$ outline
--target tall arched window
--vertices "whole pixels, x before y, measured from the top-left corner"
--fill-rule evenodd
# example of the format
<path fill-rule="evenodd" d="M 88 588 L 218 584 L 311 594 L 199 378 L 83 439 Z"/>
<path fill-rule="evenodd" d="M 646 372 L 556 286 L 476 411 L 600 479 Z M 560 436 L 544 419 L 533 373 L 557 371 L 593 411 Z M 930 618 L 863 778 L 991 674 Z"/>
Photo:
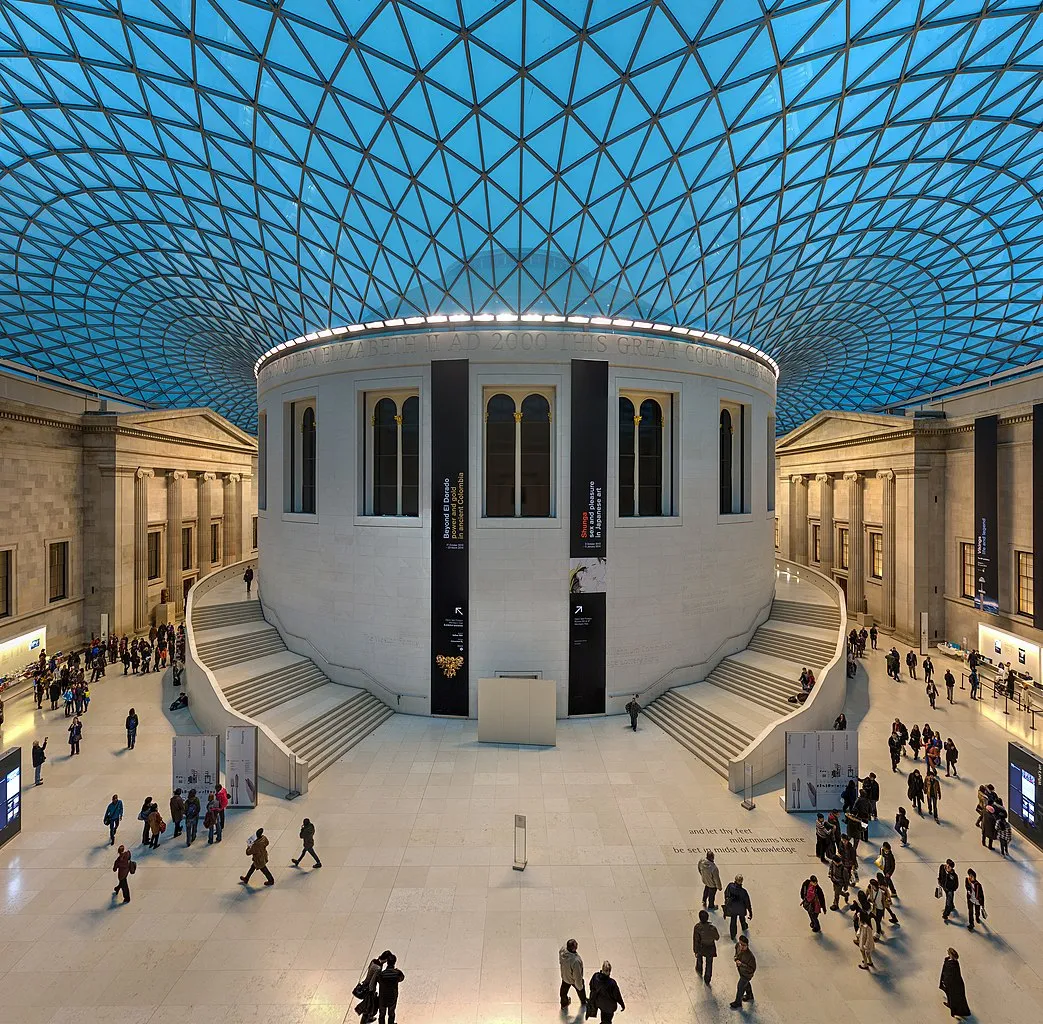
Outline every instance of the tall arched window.
<path fill-rule="evenodd" d="M 365 400 L 367 436 L 365 448 L 366 480 L 364 510 L 367 515 L 386 517 L 417 517 L 419 513 L 419 397 L 414 391 L 366 393 Z"/>
<path fill-rule="evenodd" d="M 722 409 L 720 413 L 719 432 L 719 468 L 720 490 L 720 513 L 729 514 L 733 512 L 733 468 L 732 453 L 733 437 L 732 418 L 728 409 Z"/>
<path fill-rule="evenodd" d="M 671 449 L 673 396 L 669 394 L 643 394 L 639 392 L 625 392 L 620 395 L 619 406 L 618 439 L 619 516 L 624 517 L 670 516 L 674 514 L 671 480 Z"/>
<path fill-rule="evenodd" d="M 552 393 L 534 392 L 528 389 L 503 388 L 489 391 L 486 396 L 485 441 L 485 516 L 490 518 L 549 517 L 553 515 L 553 474 Z"/>
<path fill-rule="evenodd" d="M 316 513 L 316 480 L 317 458 L 316 418 L 314 408 L 307 407 L 302 417 L 302 458 L 301 513 Z"/>

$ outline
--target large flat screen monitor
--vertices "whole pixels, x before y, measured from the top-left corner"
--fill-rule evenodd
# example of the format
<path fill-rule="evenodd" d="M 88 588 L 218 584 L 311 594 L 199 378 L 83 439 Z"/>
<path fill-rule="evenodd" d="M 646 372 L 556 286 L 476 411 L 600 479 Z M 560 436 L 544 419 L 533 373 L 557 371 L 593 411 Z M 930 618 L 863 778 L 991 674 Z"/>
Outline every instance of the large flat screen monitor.
<path fill-rule="evenodd" d="M 1019 744 L 1010 742 L 1008 746 L 1009 777 L 1008 807 L 1011 825 L 1036 845 L 1043 848 L 1043 774 L 1043 759 Z"/>
<path fill-rule="evenodd" d="M 20 832 L 21 828 L 21 747 L 12 747 L 0 753 L 0 847 Z"/>

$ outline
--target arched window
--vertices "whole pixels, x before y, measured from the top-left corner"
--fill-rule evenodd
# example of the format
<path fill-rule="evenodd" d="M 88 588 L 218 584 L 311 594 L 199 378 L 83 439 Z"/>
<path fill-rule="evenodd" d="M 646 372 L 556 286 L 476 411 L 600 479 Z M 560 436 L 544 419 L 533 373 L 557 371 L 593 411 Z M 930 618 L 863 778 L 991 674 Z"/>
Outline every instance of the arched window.
<path fill-rule="evenodd" d="M 506 394 L 496 393 L 487 401 L 486 409 L 486 517 L 511 517 L 515 515 L 516 435 L 516 414 L 514 398 Z"/>
<path fill-rule="evenodd" d="M 365 406 L 367 416 L 365 514 L 384 517 L 417 517 L 419 513 L 419 442 L 419 397 L 414 391 L 366 393 Z"/>
<path fill-rule="evenodd" d="M 553 515 L 553 473 L 552 394 L 525 389 L 505 388 L 488 391 L 486 398 L 485 416 L 485 516 L 490 518 L 549 517 Z"/>
<path fill-rule="evenodd" d="M 619 516 L 624 517 L 670 516 L 675 513 L 671 485 L 671 443 L 673 396 L 669 394 L 644 394 L 637 392 L 625 392 L 620 395 L 618 433 Z"/>
<path fill-rule="evenodd" d="M 733 437 L 732 418 L 728 409 L 722 409 L 720 413 L 719 432 L 719 468 L 720 490 L 720 513 L 730 515 L 733 511 L 733 489 L 732 485 L 733 469 L 732 451 Z"/>
<path fill-rule="evenodd" d="M 302 470 L 301 493 L 301 513 L 316 513 L 316 471 L 317 467 L 316 428 L 316 420 L 314 408 L 307 407 L 302 417 Z"/>

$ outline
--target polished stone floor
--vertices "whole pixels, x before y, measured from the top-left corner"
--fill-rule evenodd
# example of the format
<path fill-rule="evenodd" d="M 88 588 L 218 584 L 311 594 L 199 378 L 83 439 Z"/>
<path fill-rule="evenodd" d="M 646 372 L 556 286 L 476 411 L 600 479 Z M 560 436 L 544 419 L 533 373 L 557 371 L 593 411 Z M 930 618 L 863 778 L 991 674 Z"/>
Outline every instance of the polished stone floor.
<path fill-rule="evenodd" d="M 350 992 L 370 954 L 391 947 L 405 973 L 399 1017 L 406 1024 L 505 1024 L 580 1020 L 557 1007 L 557 949 L 568 936 L 578 939 L 589 975 L 608 957 L 628 1005 L 619 1023 L 668 1024 L 730 1020 L 879 1024 L 887 1020 L 948 1021 L 937 986 L 940 964 L 950 942 L 961 952 L 970 1003 L 979 1021 L 1040 1021 L 1043 1003 L 1040 855 L 1016 836 L 1008 863 L 981 847 L 973 825 L 976 786 L 981 780 L 1004 786 L 1007 733 L 965 701 L 930 712 L 920 684 L 888 682 L 880 651 L 850 685 L 848 718 L 860 730 L 863 770 L 876 770 L 882 782 L 881 821 L 861 853 L 875 855 L 906 785 L 889 771 L 885 739 L 892 717 L 929 722 L 957 740 L 963 779 L 944 782 L 941 823 L 914 818 L 909 849 L 896 847 L 900 926 L 877 947 L 875 975 L 859 971 L 848 916 L 828 914 L 821 936 L 812 935 L 797 900 L 800 883 L 814 868 L 812 820 L 781 812 L 777 789 L 758 794 L 756 810 L 745 811 L 714 775 L 648 722 L 635 735 L 618 719 L 562 722 L 552 751 L 477 746 L 474 724 L 395 717 L 320 778 L 307 796 L 290 803 L 271 792 L 254 811 L 234 813 L 221 846 L 166 841 L 156 853 L 134 846 L 139 866 L 129 907 L 111 903 L 112 856 L 102 818 L 109 796 L 118 791 L 132 817 L 146 794 L 169 797 L 171 722 L 188 718 L 163 712 L 171 694 L 158 678 L 110 676 L 95 687 L 80 757 L 68 758 L 63 712 L 37 712 L 26 700 L 9 705 L 3 746 L 51 736 L 44 786 L 24 793 L 25 832 L 0 852 L 0 1024 L 127 1024 L 356 1022 Z M 704 846 L 714 846 L 725 878 L 742 871 L 756 910 L 749 936 L 759 961 L 753 1010 L 729 1010 L 735 976 L 726 941 L 710 989 L 695 978 L 690 935 L 701 892 L 695 863 Z M 943 925 L 933 891 L 937 863 L 947 856 L 977 869 L 986 891 L 989 927 L 971 935 L 961 923 Z M 276 888 L 241 888 L 245 837 L 260 824 L 270 833 Z M 303 815 L 315 820 L 322 871 L 291 868 Z M 528 815 L 528 868 L 512 871 L 514 813 Z M 123 718 L 132 703 L 143 720 L 136 750 L 124 750 Z M 128 819 L 119 839 L 140 840 L 139 825 Z"/>

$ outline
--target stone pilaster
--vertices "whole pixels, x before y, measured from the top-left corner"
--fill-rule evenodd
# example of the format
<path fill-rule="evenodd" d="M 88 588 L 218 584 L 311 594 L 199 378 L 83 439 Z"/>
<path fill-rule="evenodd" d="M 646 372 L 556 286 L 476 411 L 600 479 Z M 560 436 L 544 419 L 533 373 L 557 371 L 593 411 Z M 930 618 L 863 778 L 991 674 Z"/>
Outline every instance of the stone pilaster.
<path fill-rule="evenodd" d="M 834 564 L 834 498 L 832 477 L 828 474 L 823 473 L 816 476 L 816 480 L 820 486 L 820 569 L 826 575 L 832 577 L 832 571 Z"/>
<path fill-rule="evenodd" d="M 882 582 L 882 625 L 885 630 L 894 630 L 896 623 L 896 486 L 895 474 L 891 469 L 877 473 L 882 482 L 882 521 L 883 525 L 882 548 L 883 553 Z"/>
<path fill-rule="evenodd" d="M 176 615 L 181 616 L 184 612 L 182 549 L 182 481 L 188 477 L 187 472 L 178 470 L 169 472 L 167 483 L 167 580 L 168 600 L 175 602 Z"/>
<path fill-rule="evenodd" d="M 154 477 L 154 470 L 139 467 L 134 476 L 134 630 L 139 633 L 147 630 L 149 625 L 148 606 L 148 480 Z"/>
<path fill-rule="evenodd" d="M 224 531 L 223 564 L 227 565 L 239 561 L 241 557 L 242 519 L 242 503 L 239 496 L 240 473 L 227 473 L 224 478 L 223 495 L 223 517 Z"/>
<path fill-rule="evenodd" d="M 801 475 L 793 475 L 791 479 L 791 547 L 793 554 L 793 561 L 804 565 L 808 565 L 808 509 L 807 478 Z"/>
<path fill-rule="evenodd" d="M 211 548 L 210 543 L 211 505 L 210 501 L 211 483 L 216 477 L 215 473 L 205 472 L 199 474 L 197 478 L 197 547 L 198 575 L 200 579 L 211 571 Z"/>
<path fill-rule="evenodd" d="M 855 472 L 845 473 L 844 478 L 849 484 L 849 532 L 848 536 L 849 544 L 847 600 L 849 613 L 856 616 L 862 615 L 865 596 L 864 539 L 864 496 L 862 476 Z"/>

